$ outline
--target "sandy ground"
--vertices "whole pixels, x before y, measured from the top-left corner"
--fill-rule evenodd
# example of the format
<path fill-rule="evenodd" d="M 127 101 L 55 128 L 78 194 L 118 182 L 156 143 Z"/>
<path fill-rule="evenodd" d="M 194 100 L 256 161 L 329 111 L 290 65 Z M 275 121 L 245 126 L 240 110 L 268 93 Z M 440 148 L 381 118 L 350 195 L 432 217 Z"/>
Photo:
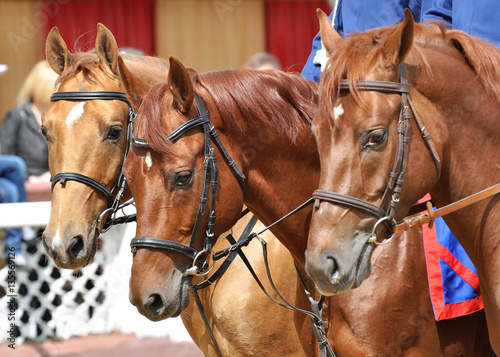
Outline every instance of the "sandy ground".
<path fill-rule="evenodd" d="M 161 338 L 149 337 L 140 339 L 132 334 L 111 333 L 102 335 L 92 335 L 84 337 L 75 337 L 68 340 L 63 340 L 58 342 L 46 341 L 42 343 L 28 342 L 21 345 L 16 345 L 15 351 L 4 344 L 0 345 L 0 356 L 25 357 L 133 357 L 163 357 L 167 356 L 184 357 L 203 357 L 203 355 L 193 342 L 184 341 L 180 342 L 175 342 L 166 337 Z"/>

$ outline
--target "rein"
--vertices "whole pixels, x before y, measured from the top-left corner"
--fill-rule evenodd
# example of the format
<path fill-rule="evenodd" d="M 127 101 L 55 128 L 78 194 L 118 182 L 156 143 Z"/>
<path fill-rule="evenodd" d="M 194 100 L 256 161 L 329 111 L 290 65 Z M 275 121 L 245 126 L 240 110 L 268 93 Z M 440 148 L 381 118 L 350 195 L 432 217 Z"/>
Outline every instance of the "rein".
<path fill-rule="evenodd" d="M 416 228 L 428 223 L 430 228 L 432 228 L 434 219 L 454 212 L 465 207 L 497 194 L 500 193 L 500 182 L 498 184 L 472 195 L 466 197 L 460 200 L 442 207 L 438 209 L 434 210 L 431 203 L 427 201 L 427 211 L 417 216 L 406 218 L 401 221 L 394 224 L 392 228 L 393 233 L 398 233 Z"/>
<path fill-rule="evenodd" d="M 320 201 L 326 201 L 333 204 L 338 204 L 359 209 L 377 218 L 378 219 L 372 229 L 371 235 L 367 241 L 368 243 L 385 244 L 391 240 L 394 234 L 392 227 L 397 223 L 394 218 L 396 206 L 399 201 L 408 161 L 411 125 L 411 111 L 424 141 L 430 152 L 435 164 L 439 178 L 441 174 L 441 166 L 439 157 L 430 136 L 415 110 L 409 96 L 410 88 L 405 64 L 399 65 L 400 77 L 400 82 L 370 81 L 361 82 L 358 86 L 358 90 L 367 91 L 375 91 L 385 93 L 401 95 L 401 106 L 397 129 L 397 146 L 395 159 L 393 167 L 389 177 L 389 181 L 382 198 L 382 204 L 379 206 L 355 197 L 324 190 L 317 190 L 313 193 L 313 197 L 316 201 L 315 205 L 318 207 Z M 376 232 L 379 225 L 384 224 L 391 234 L 384 242 L 378 242 Z M 339 87 L 340 90 L 350 90 L 349 82 L 346 80 L 342 80 Z M 385 211 L 381 206 L 389 206 Z"/>
<path fill-rule="evenodd" d="M 121 207 L 120 205 L 126 185 L 126 180 L 123 171 L 123 163 L 119 175 L 114 184 L 110 190 L 104 185 L 91 177 L 78 173 L 72 172 L 62 172 L 57 174 L 51 179 L 52 183 L 52 191 L 58 182 L 64 187 L 68 180 L 76 181 L 84 184 L 96 190 L 101 193 L 106 197 L 108 208 L 102 212 L 98 219 L 96 226 L 97 233 L 104 233 L 114 224 L 131 222 L 135 220 L 135 215 L 128 215 L 118 218 L 113 218 L 116 213 Z M 130 144 L 131 125 L 135 118 L 135 111 L 132 105 L 127 98 L 126 94 L 122 92 L 106 91 L 92 91 L 90 92 L 57 92 L 52 94 L 50 101 L 52 102 L 64 100 L 67 101 L 107 100 L 118 100 L 127 104 L 129 108 L 129 115 L 127 125 L 127 144 L 124 157 L 124 161 L 127 156 L 130 149 Z M 101 228 L 101 221 L 107 213 L 108 215 L 104 223 Z"/>

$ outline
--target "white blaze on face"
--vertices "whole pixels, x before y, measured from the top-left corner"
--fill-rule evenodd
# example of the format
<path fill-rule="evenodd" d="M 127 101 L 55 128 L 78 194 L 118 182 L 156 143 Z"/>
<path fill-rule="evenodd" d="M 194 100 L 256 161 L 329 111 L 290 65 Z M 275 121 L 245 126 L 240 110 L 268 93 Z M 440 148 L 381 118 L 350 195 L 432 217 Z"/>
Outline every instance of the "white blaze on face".
<path fill-rule="evenodd" d="M 337 121 L 339 118 L 344 112 L 342 104 L 340 104 L 334 108 L 334 119 Z"/>
<path fill-rule="evenodd" d="M 66 122 L 67 128 L 70 130 L 74 123 L 76 121 L 83 115 L 84 111 L 84 106 L 86 102 L 80 102 L 73 107 L 67 117 Z"/>
<path fill-rule="evenodd" d="M 152 160 L 150 151 L 148 151 L 145 158 L 145 162 L 147 166 L 148 170 L 152 167 Z"/>

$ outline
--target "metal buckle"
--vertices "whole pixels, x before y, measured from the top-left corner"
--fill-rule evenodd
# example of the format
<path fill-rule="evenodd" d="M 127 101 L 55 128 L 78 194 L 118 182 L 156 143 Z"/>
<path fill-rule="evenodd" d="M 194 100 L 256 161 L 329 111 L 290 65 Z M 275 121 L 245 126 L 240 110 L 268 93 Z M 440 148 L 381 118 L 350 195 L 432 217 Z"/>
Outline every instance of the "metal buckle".
<path fill-rule="evenodd" d="M 395 233 L 393 233 L 382 241 L 383 242 L 378 242 L 377 240 L 376 231 L 379 225 L 385 221 L 389 221 L 392 225 L 398 223 L 392 218 L 388 216 L 387 216 L 380 218 L 375 224 L 372 229 L 371 235 L 369 239 L 368 238 L 367 243 L 373 243 L 377 245 L 384 245 L 390 242 L 394 236 Z"/>
<path fill-rule="evenodd" d="M 213 251 L 209 251 L 208 254 L 211 255 L 212 257 L 212 264 L 209 269 L 203 272 L 200 272 L 200 268 L 196 265 L 197 259 L 208 252 L 202 251 L 200 251 L 195 257 L 193 261 L 192 266 L 185 271 L 183 275 L 186 276 L 190 276 L 194 275 L 199 276 L 205 276 L 210 273 L 213 269 L 215 265 L 215 259 L 213 259 L 214 254 Z"/>
<path fill-rule="evenodd" d="M 102 228 L 101 225 L 102 221 L 105 215 L 109 212 L 114 212 L 114 208 L 112 207 L 110 207 L 103 211 L 99 216 L 97 220 L 96 227 L 98 234 L 101 234 L 106 232 L 112 227 L 111 223 L 108 227 L 104 227 L 108 221 L 109 221 L 113 218 L 110 216 L 111 217 L 102 224 Z"/>

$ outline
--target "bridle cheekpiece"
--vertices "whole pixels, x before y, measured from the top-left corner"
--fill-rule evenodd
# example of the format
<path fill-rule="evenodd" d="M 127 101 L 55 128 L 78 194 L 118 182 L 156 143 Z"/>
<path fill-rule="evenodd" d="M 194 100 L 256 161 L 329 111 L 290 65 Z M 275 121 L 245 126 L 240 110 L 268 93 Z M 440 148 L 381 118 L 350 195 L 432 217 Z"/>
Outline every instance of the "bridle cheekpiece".
<path fill-rule="evenodd" d="M 393 225 L 397 223 L 394 218 L 397 204 L 399 202 L 409 155 L 409 147 L 411 131 L 411 118 L 410 111 L 412 112 L 423 139 L 430 151 L 436 166 L 439 178 L 441 171 L 440 160 L 438 156 L 429 134 L 415 111 L 409 95 L 410 91 L 410 87 L 407 74 L 406 66 L 404 63 L 399 66 L 400 76 L 400 82 L 376 81 L 363 81 L 358 84 L 357 89 L 363 91 L 375 91 L 385 93 L 401 95 L 401 105 L 399 118 L 397 128 L 397 142 L 396 155 L 393 167 L 389 177 L 389 181 L 382 197 L 382 202 L 381 206 L 376 205 L 358 198 L 334 192 L 319 189 L 314 191 L 313 197 L 316 201 L 317 206 L 321 200 L 331 203 L 356 208 L 377 218 L 377 221 L 372 229 L 371 235 L 367 241 L 369 243 L 384 244 L 390 241 L 393 236 L 392 229 Z M 377 239 L 377 229 L 383 223 L 391 234 L 384 241 L 380 242 Z M 339 90 L 350 90 L 349 81 L 345 79 L 340 82 Z M 384 210 L 382 206 L 389 206 Z"/>
<path fill-rule="evenodd" d="M 217 160 L 214 149 L 211 142 L 213 141 L 223 156 L 226 162 L 232 171 L 243 191 L 245 198 L 247 193 L 245 182 L 245 177 L 225 148 L 220 139 L 215 129 L 210 122 L 210 118 L 203 103 L 195 92 L 195 103 L 199 114 L 200 115 L 187 121 L 178 127 L 171 133 L 167 137 L 170 141 L 174 142 L 180 138 L 191 129 L 202 126 L 204 135 L 204 157 L 203 184 L 197 216 L 192 231 L 189 246 L 173 241 L 148 237 L 137 237 L 131 240 L 131 250 L 136 253 L 137 249 L 144 248 L 161 249 L 180 253 L 192 259 L 192 266 L 186 270 L 185 275 L 195 275 L 201 270 L 206 270 L 204 255 L 213 255 L 212 248 L 212 240 L 214 236 L 214 229 L 216 216 L 215 209 L 216 194 L 218 187 L 218 171 Z M 198 251 L 194 248 L 195 240 L 198 232 L 202 217 L 205 215 L 208 198 L 209 187 L 211 187 L 211 196 L 207 227 L 202 251 Z M 135 132 L 135 125 L 132 126 L 131 141 L 132 145 L 141 148 L 150 148 L 149 144 L 143 139 L 136 137 Z M 201 269 L 196 263 L 201 263 Z"/>

